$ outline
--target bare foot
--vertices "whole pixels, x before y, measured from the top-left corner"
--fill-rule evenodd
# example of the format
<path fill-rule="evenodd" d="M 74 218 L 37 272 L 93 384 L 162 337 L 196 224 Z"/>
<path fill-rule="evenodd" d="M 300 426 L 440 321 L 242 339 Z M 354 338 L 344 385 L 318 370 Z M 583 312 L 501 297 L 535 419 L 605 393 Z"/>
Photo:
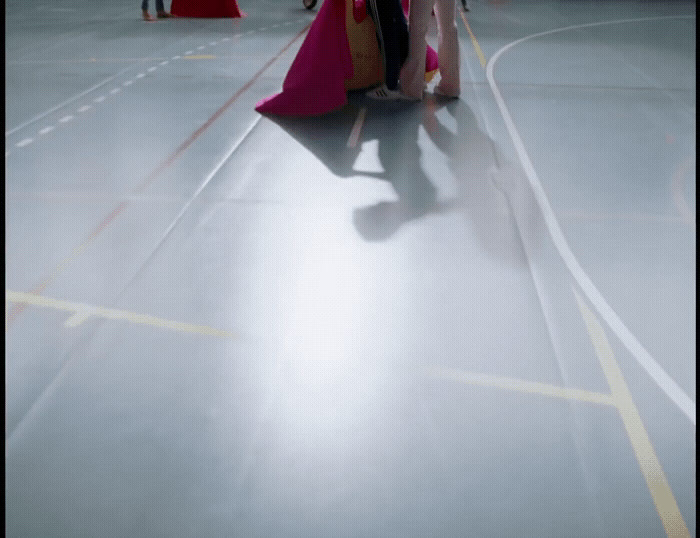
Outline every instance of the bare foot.
<path fill-rule="evenodd" d="M 154 21 L 156 20 L 148 11 L 144 10 L 143 13 L 143 19 L 146 21 Z"/>

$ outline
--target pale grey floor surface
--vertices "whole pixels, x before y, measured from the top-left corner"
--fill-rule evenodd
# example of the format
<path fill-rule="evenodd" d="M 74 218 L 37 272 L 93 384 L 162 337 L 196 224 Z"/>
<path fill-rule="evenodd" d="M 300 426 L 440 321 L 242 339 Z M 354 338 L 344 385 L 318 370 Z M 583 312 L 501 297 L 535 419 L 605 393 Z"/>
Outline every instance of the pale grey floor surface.
<path fill-rule="evenodd" d="M 695 536 L 695 424 L 643 368 L 616 323 L 599 312 L 581 284 L 583 274 L 680 392 L 695 401 L 696 238 L 695 217 L 695 4 L 690 2 L 472 1 L 465 20 L 458 18 L 463 89 L 460 100 L 443 101 L 428 91 L 422 104 L 376 104 L 356 91 L 343 109 L 317 119 L 262 118 L 253 110 L 256 101 L 278 90 L 314 14 L 296 0 L 241 2 L 247 19 L 179 19 L 144 23 L 136 1 L 27 3 L 6 1 L 6 531 L 9 536 L 663 536 L 686 528 Z M 512 135 L 514 128 L 581 272 L 571 273 L 545 220 Z M 609 385 L 598 353 L 620 368 L 630 399 Z M 360 110 L 367 112 L 356 147 L 347 144 Z M 643 473 L 661 470 L 669 485 L 648 487 Z M 599 320 L 605 339 L 586 329 L 591 317 Z M 493 87 L 486 78 L 487 64 L 495 55 Z M 495 89 L 502 95 L 511 120 L 498 108 Z M 589 401 L 614 392 L 616 404 Z M 681 514 L 665 527 L 659 513 Z M 651 456 L 638 449 L 647 437 L 653 446 Z M 642 429 L 626 429 L 633 417 L 641 417 Z"/>

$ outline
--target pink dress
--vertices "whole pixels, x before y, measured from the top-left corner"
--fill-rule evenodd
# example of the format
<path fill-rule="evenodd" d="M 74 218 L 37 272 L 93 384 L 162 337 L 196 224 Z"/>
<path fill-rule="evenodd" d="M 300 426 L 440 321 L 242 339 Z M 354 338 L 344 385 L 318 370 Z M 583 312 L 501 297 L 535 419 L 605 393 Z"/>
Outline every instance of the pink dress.
<path fill-rule="evenodd" d="M 181 17 L 220 18 L 236 18 L 245 17 L 246 13 L 240 10 L 236 0 L 172 0 L 171 9 L 171 14 Z"/>
<path fill-rule="evenodd" d="M 325 0 L 322 5 L 284 80 L 282 92 L 268 97 L 258 102 L 255 109 L 257 112 L 287 116 L 309 116 L 325 114 L 341 107 L 347 103 L 345 80 L 353 77 L 353 68 L 351 52 L 346 29 L 346 0 Z M 366 15 L 365 0 L 347 0 L 354 2 L 353 13 L 355 20 L 359 22 Z M 426 72 L 434 71 L 437 67 L 437 54 L 429 47 L 426 54 Z M 406 12 L 408 0 L 402 0 Z"/>

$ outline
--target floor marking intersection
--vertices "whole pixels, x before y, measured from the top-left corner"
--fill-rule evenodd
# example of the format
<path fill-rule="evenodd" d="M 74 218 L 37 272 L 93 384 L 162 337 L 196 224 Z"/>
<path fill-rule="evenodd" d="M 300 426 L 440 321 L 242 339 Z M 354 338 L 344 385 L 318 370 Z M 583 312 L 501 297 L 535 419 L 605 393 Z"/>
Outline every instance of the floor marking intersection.
<path fill-rule="evenodd" d="M 620 414 L 636 457 L 667 535 L 671 537 L 691 537 L 682 516 L 665 474 L 651 442 L 633 398 L 611 348 L 603 328 L 597 318 L 585 303 L 576 290 L 572 287 L 573 292 L 586 325 L 597 355 L 611 390 L 613 401 Z"/>
<path fill-rule="evenodd" d="M 522 140 L 494 78 L 494 65 L 503 53 L 527 40 L 569 30 L 615 24 L 675 18 L 692 18 L 688 16 L 669 16 L 607 21 L 569 26 L 532 34 L 511 42 L 500 49 L 489 59 L 486 68 L 486 76 L 516 151 L 552 240 L 568 269 L 586 296 L 611 329 L 654 381 L 695 426 L 696 422 L 696 404 L 680 386 L 660 365 L 651 355 L 610 306 L 579 263 L 568 244 Z"/>
<path fill-rule="evenodd" d="M 591 403 L 614 406 L 615 402 L 611 394 L 598 393 L 590 391 L 535 382 L 480 373 L 469 372 L 451 368 L 435 367 L 428 368 L 428 374 L 432 377 L 475 385 L 499 388 L 508 390 L 573 400 L 583 401 Z"/>
<path fill-rule="evenodd" d="M 691 537 L 664 472 L 620 368 L 615 358 L 603 328 L 597 318 L 572 286 L 574 294 L 602 368 L 611 390 L 610 394 L 602 393 L 480 373 L 464 371 L 458 369 L 434 366 L 427 368 L 426 372 L 430 377 L 468 384 L 495 388 L 611 406 L 617 409 L 629 438 L 634 453 L 667 536 L 672 537 Z"/>
<path fill-rule="evenodd" d="M 238 338 L 234 333 L 207 326 L 175 321 L 144 314 L 122 310 L 106 308 L 80 303 L 76 303 L 29 293 L 18 292 L 6 290 L 6 311 L 8 303 L 20 303 L 35 306 L 55 309 L 74 313 L 65 322 L 65 327 L 76 327 L 91 317 L 115 320 L 122 320 L 130 323 L 146 325 L 182 332 L 198 334 L 209 336 L 232 338 Z"/>
<path fill-rule="evenodd" d="M 300 31 L 246 83 L 182 144 L 150 173 L 132 193 L 137 194 L 142 192 L 154 181 L 212 124 L 245 92 L 254 84 L 261 75 L 291 47 L 293 43 L 306 33 L 311 25 L 310 23 Z M 30 291 L 36 294 L 41 294 L 65 269 L 76 257 L 80 255 L 105 228 L 110 225 L 113 220 L 129 205 L 128 201 L 123 201 L 113 209 L 79 246 L 75 247 L 71 253 L 39 284 Z M 9 327 L 25 309 L 26 304 L 18 303 L 6 315 L 5 325 L 7 333 Z M 242 138 L 233 147 L 233 151 L 262 117 L 258 115 L 254 123 L 250 126 Z M 114 89 L 120 92 L 120 87 Z"/>

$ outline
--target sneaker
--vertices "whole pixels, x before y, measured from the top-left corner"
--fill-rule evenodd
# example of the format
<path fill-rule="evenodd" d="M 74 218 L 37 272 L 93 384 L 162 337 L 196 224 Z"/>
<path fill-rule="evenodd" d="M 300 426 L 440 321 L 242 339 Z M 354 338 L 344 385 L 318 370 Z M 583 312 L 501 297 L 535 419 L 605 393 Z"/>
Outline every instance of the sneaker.
<path fill-rule="evenodd" d="M 415 99 L 402 93 L 398 90 L 390 90 L 385 84 L 382 85 L 374 89 L 367 92 L 366 95 L 371 98 L 379 100 L 404 100 L 415 101 Z"/>

